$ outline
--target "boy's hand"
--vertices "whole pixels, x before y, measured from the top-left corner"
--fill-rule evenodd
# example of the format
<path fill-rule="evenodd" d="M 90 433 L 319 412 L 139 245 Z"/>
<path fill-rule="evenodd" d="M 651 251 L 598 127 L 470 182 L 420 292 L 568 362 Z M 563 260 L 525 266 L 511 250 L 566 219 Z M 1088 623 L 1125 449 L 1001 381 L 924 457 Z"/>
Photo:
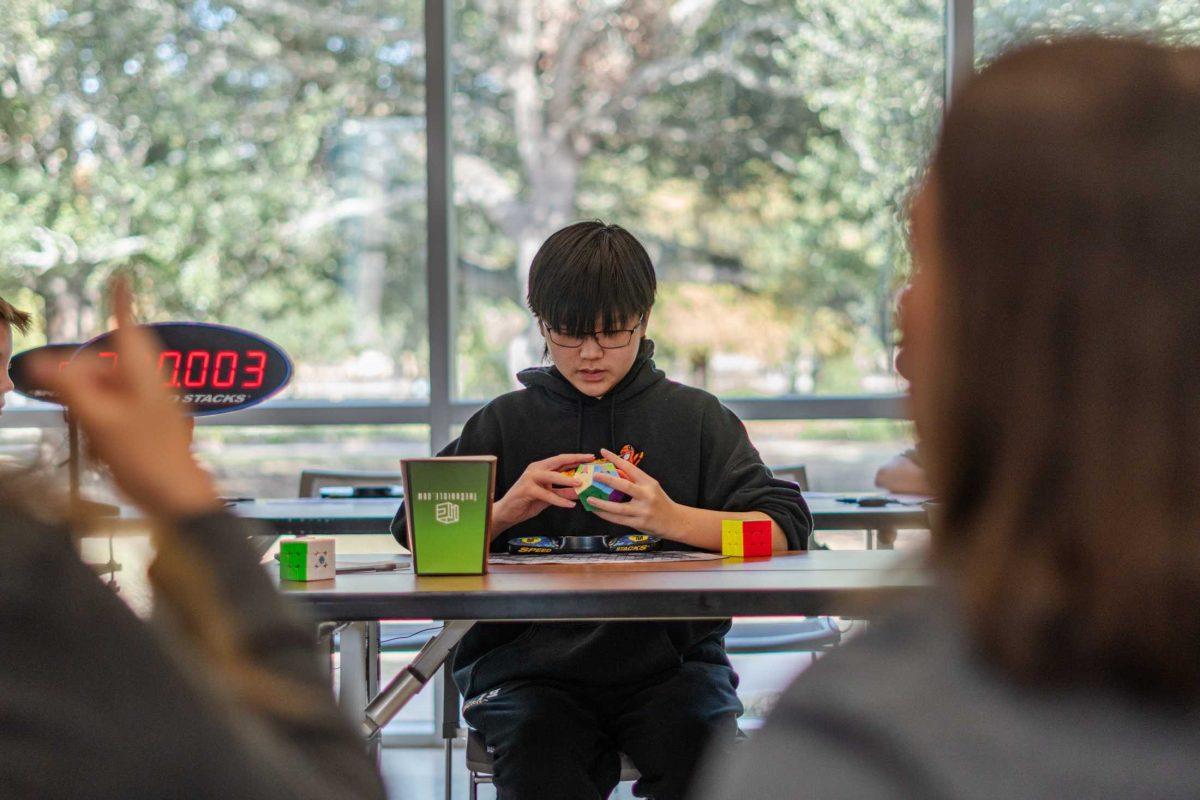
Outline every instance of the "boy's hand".
<path fill-rule="evenodd" d="M 594 454 L 561 454 L 529 465 L 519 479 L 493 507 L 492 536 L 535 516 L 551 505 L 563 508 L 575 508 L 577 494 L 573 486 L 581 485 L 579 480 L 563 475 L 561 471 L 594 460 Z"/>
<path fill-rule="evenodd" d="M 118 357 L 115 364 L 103 364 L 93 359 L 75 361 L 60 371 L 56 358 L 47 358 L 35 365 L 39 380 L 58 393 L 86 436 L 91 451 L 108 466 L 118 487 L 150 515 L 170 519 L 222 508 L 209 475 L 191 458 L 192 421 L 183 414 L 156 370 L 157 348 L 152 336 L 133 322 L 131 293 L 126 281 L 115 281 L 112 292 L 118 327 L 114 342 Z"/>
<path fill-rule="evenodd" d="M 676 527 L 674 521 L 678 506 L 664 491 L 658 481 L 635 465 L 605 448 L 600 453 L 628 476 L 628 480 L 597 471 L 593 479 L 614 488 L 631 497 L 629 501 L 619 503 L 592 498 L 589 503 L 599 517 L 611 523 L 631 528 L 639 532 L 659 536 L 669 537 Z"/>

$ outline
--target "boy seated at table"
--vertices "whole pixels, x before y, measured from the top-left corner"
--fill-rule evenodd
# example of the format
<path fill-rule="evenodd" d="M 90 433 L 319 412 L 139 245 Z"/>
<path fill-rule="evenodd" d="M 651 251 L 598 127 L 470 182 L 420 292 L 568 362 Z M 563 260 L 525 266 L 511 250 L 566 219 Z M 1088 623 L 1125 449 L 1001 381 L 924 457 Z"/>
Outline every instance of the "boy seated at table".
<path fill-rule="evenodd" d="M 498 397 L 474 415 L 443 455 L 494 455 L 499 457 L 491 550 L 502 553 L 511 538 L 538 535 L 619 535 L 636 531 L 661 537 L 667 549 L 720 551 L 722 519 L 770 520 L 775 551 L 804 549 L 811 529 L 811 516 L 796 485 L 773 478 L 749 440 L 742 422 L 709 393 L 671 381 L 653 362 L 654 347 L 647 335 L 656 289 L 655 271 L 644 247 L 623 228 L 598 222 L 578 222 L 555 233 L 542 245 L 531 265 L 527 298 L 552 365 L 523 370 L 517 377 L 525 388 Z M 619 780 L 619 751 L 628 755 L 642 775 L 634 792 L 661 800 L 682 797 L 705 743 L 732 744 L 742 708 L 736 694 L 737 678 L 723 649 L 728 619 L 689 622 L 479 624 L 464 638 L 454 661 L 455 678 L 465 697 L 464 716 L 496 754 L 494 778 L 500 798 L 526 800 L 606 797 Z M 598 477 L 631 498 L 626 502 L 590 500 L 594 513 L 584 509 L 563 470 L 598 457 L 614 462 L 628 478 Z M 405 544 L 403 508 L 392 525 L 396 537 Z"/>

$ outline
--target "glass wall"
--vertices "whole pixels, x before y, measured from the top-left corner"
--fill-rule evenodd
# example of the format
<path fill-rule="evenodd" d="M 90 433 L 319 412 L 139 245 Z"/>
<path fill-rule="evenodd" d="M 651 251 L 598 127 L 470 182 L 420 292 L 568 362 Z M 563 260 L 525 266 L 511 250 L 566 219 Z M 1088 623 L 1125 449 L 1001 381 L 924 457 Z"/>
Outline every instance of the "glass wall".
<path fill-rule="evenodd" d="M 669 375 L 726 396 L 895 392 L 890 355 L 893 292 L 907 270 L 902 218 L 903 199 L 932 140 L 942 105 L 944 9 L 936 0 L 893 3 L 804 2 L 607 4 L 554 0 L 514 3 L 462 0 L 456 4 L 453 113 L 459 261 L 458 390 L 463 398 L 485 398 L 513 388 L 513 372 L 538 360 L 542 349 L 523 302 L 528 265 L 541 240 L 564 223 L 595 217 L 628 226 L 652 252 L 662 292 L 649 330 Z"/>
<path fill-rule="evenodd" d="M 16 346 L 84 339 L 107 327 L 103 283 L 118 268 L 134 273 L 145 319 L 191 318 L 244 325 L 279 341 L 299 367 L 287 397 L 314 400 L 424 400 L 429 394 L 429 325 L 425 281 L 445 266 L 427 264 L 426 135 L 425 75 L 450 72 L 457 258 L 452 266 L 459 312 L 449 349 L 457 354 L 456 399 L 480 401 L 512 387 L 512 373 L 541 355 L 523 303 L 524 276 L 534 249 L 552 230 L 573 219 L 596 216 L 624 224 L 644 240 L 659 268 L 663 290 L 650 329 L 669 374 L 727 397 L 892 393 L 899 389 L 890 365 L 892 296 L 907 271 L 902 204 L 930 143 L 940 112 L 946 48 L 945 5 L 939 0 L 855 3 L 826 0 L 731 0 L 727 2 L 595 3 L 578 0 L 456 0 L 448 6 L 454 33 L 448 60 L 427 65 L 422 0 L 224 1 L 10 0 L 0 41 L 0 293 L 39 314 L 37 333 Z M 1058 31 L 1148 32 L 1195 41 L 1200 23 L 1197 0 L 1133 0 L 1123 3 L 979 0 L 973 4 L 976 61 L 983 63 L 1009 42 Z"/>
<path fill-rule="evenodd" d="M 901 421 L 882 420 L 790 421 L 751 421 L 746 423 L 748 433 L 766 464 L 774 468 L 804 466 L 809 485 L 813 491 L 834 492 L 873 491 L 876 470 L 891 457 L 912 446 L 912 425 Z"/>
<path fill-rule="evenodd" d="M 1120 2 L 1096 2 L 1048 0 L 975 0 L 976 62 L 982 64 L 990 60 L 1006 46 L 1032 38 L 1064 33 L 1099 32 L 1110 34 L 1147 34 L 1168 39 L 1195 42 L 1200 40 L 1200 3 L 1195 0 L 1124 0 Z"/>
<path fill-rule="evenodd" d="M 430 455 L 428 426 L 414 425 L 374 426 L 300 426 L 196 427 L 196 455 L 216 475 L 221 491 L 227 496 L 268 497 L 295 497 L 298 492 L 300 472 L 306 468 L 335 469 L 378 472 L 399 472 L 399 459 Z"/>

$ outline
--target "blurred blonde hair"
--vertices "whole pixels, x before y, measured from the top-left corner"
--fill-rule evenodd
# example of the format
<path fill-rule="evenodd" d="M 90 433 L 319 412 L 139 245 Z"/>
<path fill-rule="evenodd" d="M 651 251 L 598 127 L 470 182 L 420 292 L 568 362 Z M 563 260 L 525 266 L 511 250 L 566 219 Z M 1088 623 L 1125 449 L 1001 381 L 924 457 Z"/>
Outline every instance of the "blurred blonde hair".
<path fill-rule="evenodd" d="M 24 335 L 30 331 L 32 316 L 28 313 L 20 310 L 16 308 L 0 296 L 0 323 L 6 323 Z"/>

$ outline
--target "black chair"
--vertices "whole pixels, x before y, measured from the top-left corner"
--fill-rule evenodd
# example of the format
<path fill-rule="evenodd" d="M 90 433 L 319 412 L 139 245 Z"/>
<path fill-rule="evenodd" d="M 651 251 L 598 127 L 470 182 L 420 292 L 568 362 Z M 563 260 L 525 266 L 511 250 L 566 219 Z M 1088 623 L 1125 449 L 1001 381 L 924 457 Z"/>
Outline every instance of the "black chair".
<path fill-rule="evenodd" d="M 811 617 L 784 621 L 760 621 L 748 619 L 735 620 L 731 629 L 725 640 L 726 650 L 729 654 L 746 654 L 792 652 L 807 652 L 812 654 L 814 659 L 820 653 L 836 647 L 841 641 L 842 631 L 831 617 Z"/>
<path fill-rule="evenodd" d="M 318 497 L 321 488 L 328 486 L 391 485 L 399 485 L 402 481 L 401 473 L 397 471 L 368 471 L 350 470 L 304 469 L 300 474 L 298 498 Z"/>
<path fill-rule="evenodd" d="M 810 486 L 806 466 L 801 464 L 770 467 L 771 472 L 775 477 L 791 481 L 796 484 L 801 491 L 810 491 Z"/>

